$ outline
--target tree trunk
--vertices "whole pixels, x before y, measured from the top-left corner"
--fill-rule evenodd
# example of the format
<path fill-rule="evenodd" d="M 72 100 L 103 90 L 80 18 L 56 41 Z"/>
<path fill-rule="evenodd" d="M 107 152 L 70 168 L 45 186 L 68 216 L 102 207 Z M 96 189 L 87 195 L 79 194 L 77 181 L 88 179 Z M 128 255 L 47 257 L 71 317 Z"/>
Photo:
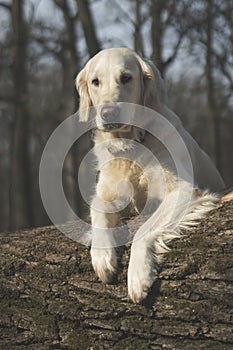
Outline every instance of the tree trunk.
<path fill-rule="evenodd" d="M 79 17 L 83 30 L 86 42 L 90 56 L 94 56 L 100 49 L 100 45 L 97 38 L 96 34 L 95 27 L 91 12 L 89 6 L 89 1 L 85 0 L 75 0 L 77 1 Z"/>
<path fill-rule="evenodd" d="M 55 349 L 79 350 L 96 349 L 186 349 L 193 350 L 197 349 L 230 350 L 233 344 L 232 325 L 232 308 L 233 304 L 232 293 L 233 266 L 232 261 L 233 221 L 232 222 L 233 201 L 222 204 L 194 229 L 181 239 L 173 242 L 171 252 L 166 255 L 159 278 L 151 292 L 150 297 L 145 305 L 134 305 L 127 299 L 126 276 L 129 253 L 129 248 L 124 251 L 122 261 L 122 269 L 115 285 L 105 285 L 97 280 L 92 270 L 89 253 L 89 249 L 70 240 L 53 227 L 38 228 L 34 230 L 0 234 L 0 349 L 44 350 Z M 140 224 L 132 219 L 128 227 L 134 232 Z M 79 235 L 83 233 L 83 226 L 79 225 Z"/>
<path fill-rule="evenodd" d="M 142 25 L 141 10 L 142 0 L 136 0 L 135 3 L 135 16 L 134 35 L 134 47 L 135 51 L 143 57 L 144 57 L 144 47 L 142 39 L 142 32 L 141 34 Z"/>
<path fill-rule="evenodd" d="M 215 92 L 214 71 L 214 65 L 213 58 L 214 60 L 213 43 L 213 36 L 214 22 L 213 24 L 215 14 L 214 13 L 214 5 L 208 0 L 206 0 L 206 13 L 207 17 L 206 24 L 206 73 L 207 95 L 207 116 L 210 135 L 210 148 L 211 156 L 215 163 L 218 169 L 221 171 L 221 151 L 220 128 L 219 117 L 218 115 Z"/>
<path fill-rule="evenodd" d="M 11 159 L 9 179 L 10 177 L 9 192 L 10 214 L 9 225 L 10 229 L 14 229 L 22 227 L 33 226 L 33 219 L 31 191 L 30 161 L 29 158 L 29 117 L 27 107 L 27 97 L 28 91 L 26 62 L 27 50 L 27 32 L 26 23 L 24 19 L 23 12 L 24 1 L 13 0 L 12 5 L 11 12 L 13 32 L 13 71 L 14 93 L 14 117 L 12 125 Z"/>
<path fill-rule="evenodd" d="M 162 75 L 164 75 L 164 67 L 162 55 L 162 49 L 163 43 L 162 45 L 163 34 L 162 13 L 166 4 L 164 0 L 154 0 L 152 1 L 151 2 L 151 14 L 152 18 L 151 29 L 152 54 L 152 59 L 155 63 Z"/>
<path fill-rule="evenodd" d="M 78 96 L 74 82 L 77 74 L 80 68 L 80 62 L 76 46 L 78 41 L 77 28 L 77 15 L 73 15 L 68 0 L 54 0 L 57 7 L 59 7 L 63 14 L 65 25 L 65 35 L 63 40 L 62 47 L 58 55 L 58 58 L 61 63 L 62 69 L 62 85 L 63 97 L 60 102 L 57 115 L 61 121 L 65 120 L 69 116 L 76 112 L 78 103 Z M 73 147 L 66 157 L 63 167 L 63 184 L 65 193 L 70 204 L 80 215 L 83 207 L 78 204 L 81 202 L 81 197 L 80 193 L 77 193 L 76 188 L 77 181 L 76 174 L 77 161 L 78 157 L 77 147 Z M 66 220 L 69 220 L 68 216 Z"/>

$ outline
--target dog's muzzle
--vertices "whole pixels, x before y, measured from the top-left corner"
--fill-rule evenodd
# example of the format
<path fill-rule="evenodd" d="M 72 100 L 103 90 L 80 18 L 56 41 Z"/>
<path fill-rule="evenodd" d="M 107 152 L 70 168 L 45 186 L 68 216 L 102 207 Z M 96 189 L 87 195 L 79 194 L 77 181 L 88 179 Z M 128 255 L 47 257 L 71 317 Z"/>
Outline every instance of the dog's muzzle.
<path fill-rule="evenodd" d="M 118 122 L 120 114 L 120 108 L 117 106 L 105 106 L 101 108 L 100 114 L 101 118 L 104 123 L 104 128 L 108 130 L 117 129 L 123 128 L 124 124 Z"/>

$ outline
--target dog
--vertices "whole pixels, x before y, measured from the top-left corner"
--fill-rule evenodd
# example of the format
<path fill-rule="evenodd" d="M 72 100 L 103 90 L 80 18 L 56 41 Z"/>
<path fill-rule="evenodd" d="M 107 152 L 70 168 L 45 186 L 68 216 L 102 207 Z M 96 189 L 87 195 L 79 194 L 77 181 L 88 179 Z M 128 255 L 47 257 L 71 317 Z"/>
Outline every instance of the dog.
<path fill-rule="evenodd" d="M 218 191 L 224 188 L 224 182 L 210 159 L 184 128 L 178 116 L 167 107 L 165 85 L 158 70 L 153 63 L 142 58 L 129 48 L 109 48 L 101 51 L 88 61 L 76 77 L 76 85 L 80 98 L 79 117 L 81 122 L 94 121 L 96 128 L 94 139 L 99 175 L 90 209 L 92 229 L 91 257 L 94 270 L 100 280 L 106 283 L 111 283 L 117 273 L 118 261 L 115 246 L 127 243 L 121 224 L 122 218 L 132 213 L 137 215 L 144 211 L 145 204 L 152 214 L 131 239 L 132 243 L 127 280 L 129 297 L 135 303 L 140 303 L 146 298 L 158 275 L 162 254 L 169 249 L 167 245 L 173 238 L 179 237 L 183 231 L 194 225 L 209 211 L 214 208 L 218 199 Z M 128 121 L 124 123 L 125 114 L 143 116 L 143 122 L 136 125 Z M 158 123 L 161 117 L 171 127 L 169 132 Z M 186 150 L 190 156 L 193 172 L 192 176 L 185 154 Z M 160 130 L 158 137 L 154 137 L 150 132 L 153 128 L 156 124 L 155 131 Z M 175 151 L 175 159 L 170 155 Z M 164 143 L 168 145 L 169 151 Z"/>

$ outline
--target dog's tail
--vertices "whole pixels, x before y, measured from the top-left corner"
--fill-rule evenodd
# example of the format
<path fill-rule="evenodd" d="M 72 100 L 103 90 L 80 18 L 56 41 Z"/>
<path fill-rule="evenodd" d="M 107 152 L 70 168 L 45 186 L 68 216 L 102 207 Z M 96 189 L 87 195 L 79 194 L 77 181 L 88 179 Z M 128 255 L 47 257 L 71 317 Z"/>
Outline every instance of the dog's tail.
<path fill-rule="evenodd" d="M 186 201 L 185 194 L 183 200 L 173 203 L 173 197 L 169 196 L 164 200 L 168 203 L 164 204 L 163 208 L 159 209 L 161 211 L 159 219 L 157 213 L 153 214 L 146 224 L 147 228 L 149 223 L 149 228 L 145 237 L 146 241 L 148 238 L 155 250 L 155 254 L 159 255 L 169 251 L 168 243 L 174 239 L 179 238 L 188 231 L 194 227 L 212 210 L 217 207 L 220 202 L 220 198 L 219 195 L 205 191 L 201 191 L 198 189 L 194 189 L 190 200 Z"/>

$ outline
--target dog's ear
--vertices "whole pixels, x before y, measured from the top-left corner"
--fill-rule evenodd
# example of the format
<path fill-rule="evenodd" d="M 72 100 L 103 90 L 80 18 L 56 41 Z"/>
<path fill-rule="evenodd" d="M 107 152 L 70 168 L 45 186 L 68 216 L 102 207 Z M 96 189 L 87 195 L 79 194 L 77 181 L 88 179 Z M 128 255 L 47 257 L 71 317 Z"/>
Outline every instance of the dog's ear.
<path fill-rule="evenodd" d="M 84 122 L 88 120 L 89 116 L 89 109 L 92 105 L 92 102 L 89 94 L 87 82 L 86 77 L 86 70 L 84 67 L 79 73 L 77 76 L 76 81 L 76 88 L 79 94 L 80 99 L 79 108 L 79 115 L 80 121 Z"/>
<path fill-rule="evenodd" d="M 144 106 L 148 107 L 155 110 L 160 111 L 163 104 L 165 103 L 166 91 L 164 82 L 159 71 L 151 61 L 143 59 L 137 55 L 137 57 L 142 73 L 142 77 L 143 81 L 142 85 L 143 93 L 143 102 Z"/>

